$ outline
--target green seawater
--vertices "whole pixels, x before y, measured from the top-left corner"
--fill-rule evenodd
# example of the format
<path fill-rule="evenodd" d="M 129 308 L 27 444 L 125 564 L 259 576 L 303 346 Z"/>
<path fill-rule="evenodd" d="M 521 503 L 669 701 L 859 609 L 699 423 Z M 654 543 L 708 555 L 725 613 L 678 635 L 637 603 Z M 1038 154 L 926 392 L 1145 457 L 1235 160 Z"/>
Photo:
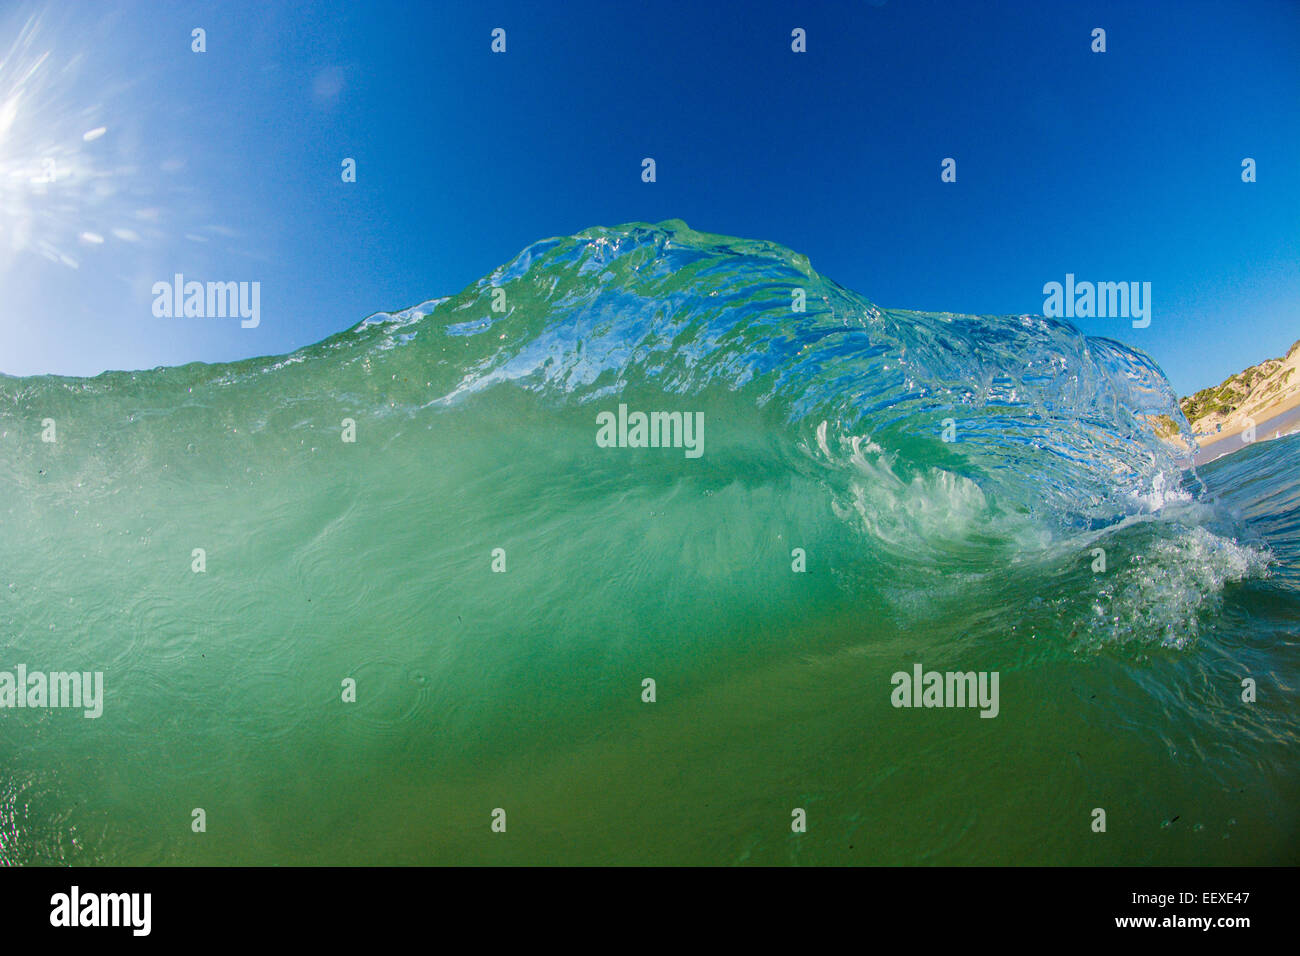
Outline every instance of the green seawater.
<path fill-rule="evenodd" d="M 674 222 L 603 229 L 539 243 L 459 295 L 370 320 L 291 356 L 76 378 L 0 378 L 0 670 L 103 672 L 103 716 L 56 708 L 0 708 L 0 862 L 11 864 L 1296 864 L 1300 587 L 1300 437 L 1259 443 L 1193 472 L 1149 428 L 1152 415 L 1181 416 L 1162 373 L 1146 355 L 1047 318 L 940 315 L 881 309 L 815 273 L 805 258 L 773 244 L 712 236 Z M 596 415 L 619 408 L 703 414 L 704 449 L 600 447 Z M 924 670 L 998 672 L 999 709 L 894 707 L 892 674 Z M 806 811 L 807 832 L 792 832 L 793 810 Z"/>

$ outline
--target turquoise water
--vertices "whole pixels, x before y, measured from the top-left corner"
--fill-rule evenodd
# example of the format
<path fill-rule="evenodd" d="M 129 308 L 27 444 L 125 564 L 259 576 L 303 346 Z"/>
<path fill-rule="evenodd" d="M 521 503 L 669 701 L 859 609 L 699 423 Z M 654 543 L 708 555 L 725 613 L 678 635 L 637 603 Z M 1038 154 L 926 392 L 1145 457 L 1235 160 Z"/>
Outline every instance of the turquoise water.
<path fill-rule="evenodd" d="M 1193 472 L 1149 428 L 1152 415 L 1181 417 L 1165 377 L 1147 356 L 1053 319 L 932 314 L 882 309 L 814 272 L 805 258 L 773 244 L 708 235 L 674 222 L 600 229 L 538 243 L 461 294 L 372 319 L 290 356 L 76 378 L 0 378 L 0 670 L 103 672 L 103 716 L 56 708 L 0 708 L 0 861 L 19 864 L 728 863 L 1296 863 L 1296 639 L 1300 631 L 1300 438 L 1262 442 Z M 922 669 L 999 674 L 999 709 L 894 707 L 892 674 Z M 701 455 L 682 447 L 601 447 L 597 416 L 620 407 L 703 417 Z"/>

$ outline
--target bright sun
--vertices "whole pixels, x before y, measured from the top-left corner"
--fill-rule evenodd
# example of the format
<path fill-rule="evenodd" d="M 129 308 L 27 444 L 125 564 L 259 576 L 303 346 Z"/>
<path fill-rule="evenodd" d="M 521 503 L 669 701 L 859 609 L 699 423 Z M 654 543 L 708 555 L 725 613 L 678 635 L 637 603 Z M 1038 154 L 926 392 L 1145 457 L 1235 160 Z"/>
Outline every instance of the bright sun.
<path fill-rule="evenodd" d="M 19 263 L 22 256 L 34 254 L 77 270 L 85 248 L 101 245 L 115 230 L 103 223 L 117 205 L 112 200 L 119 192 L 113 172 L 103 167 L 92 144 L 109 132 L 98 116 L 101 108 L 97 103 L 78 108 L 69 93 L 75 88 L 79 58 L 60 60 L 46 41 L 40 16 L 32 16 L 25 21 L 11 45 L 0 56 L 0 268 Z M 130 240 L 133 232 L 117 227 L 119 238 Z"/>

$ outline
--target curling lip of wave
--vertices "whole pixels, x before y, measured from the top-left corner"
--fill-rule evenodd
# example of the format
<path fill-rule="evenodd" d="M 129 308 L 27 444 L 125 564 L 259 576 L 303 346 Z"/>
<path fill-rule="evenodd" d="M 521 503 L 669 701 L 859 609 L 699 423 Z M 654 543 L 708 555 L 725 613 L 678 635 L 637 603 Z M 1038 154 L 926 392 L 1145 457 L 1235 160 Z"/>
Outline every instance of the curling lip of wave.
<path fill-rule="evenodd" d="M 654 226 L 593 227 L 574 236 L 540 241 L 457 296 L 370 318 L 350 331 L 392 346 L 420 342 L 443 352 L 449 336 L 464 344 L 449 365 L 455 376 L 425 404 L 450 407 L 493 385 L 508 382 L 570 402 L 591 403 L 635 387 L 650 386 L 685 397 L 715 386 L 752 394 L 755 402 L 795 428 L 802 446 L 841 462 L 851 459 L 860 439 L 899 453 L 902 476 L 921 459 L 935 460 L 1014 506 L 1049 512 L 1073 525 L 1105 523 L 1182 498 L 1183 452 L 1157 436 L 1150 422 L 1166 414 L 1187 431 L 1176 398 L 1160 368 L 1144 353 L 1108 339 L 1086 336 L 1066 321 L 1038 316 L 977 316 L 884 309 L 814 272 L 806 258 L 774 243 L 705 234 L 673 220 Z M 795 289 L 803 291 L 807 311 L 793 312 Z M 506 312 L 492 311 L 497 289 L 504 291 Z M 945 424 L 957 441 L 943 443 Z"/>

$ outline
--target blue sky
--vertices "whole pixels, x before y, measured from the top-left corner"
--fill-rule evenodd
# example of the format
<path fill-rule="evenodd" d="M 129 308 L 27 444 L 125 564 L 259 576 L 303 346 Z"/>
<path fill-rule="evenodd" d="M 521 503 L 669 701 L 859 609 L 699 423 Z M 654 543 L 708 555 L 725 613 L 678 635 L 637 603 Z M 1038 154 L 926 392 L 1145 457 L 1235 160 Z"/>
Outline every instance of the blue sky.
<path fill-rule="evenodd" d="M 1002 3 L 848 0 L 835 2 L 293 3 L 243 3 L 14 3 L 0 11 L 0 372 L 74 374 L 280 353 L 314 342 L 371 314 L 458 291 L 535 240 L 596 225 L 681 218 L 700 230 L 776 241 L 808 255 L 818 271 L 885 307 L 984 313 L 1040 313 L 1049 280 L 1150 281 L 1154 316 L 1145 330 L 1115 318 L 1076 320 L 1083 329 L 1146 349 L 1183 395 L 1284 350 L 1300 336 L 1300 2 Z M 151 286 L 179 272 L 193 279 L 261 282 L 261 325 L 247 330 L 237 320 L 155 318 Z M 957 183 L 940 182 L 942 158 L 957 159 Z M 808 53 L 790 52 L 792 28 L 806 29 Z M 507 53 L 489 51 L 493 27 L 507 30 Z M 1092 28 L 1107 30 L 1107 53 L 1090 52 Z M 342 158 L 357 159 L 357 183 L 340 181 Z M 656 158 L 658 182 L 640 181 L 644 156 Z M 1241 182 L 1242 158 L 1256 159 L 1258 182 Z M 206 29 L 207 53 L 191 52 L 192 28 Z M 38 184 L 47 158 L 55 159 L 55 180 Z"/>

